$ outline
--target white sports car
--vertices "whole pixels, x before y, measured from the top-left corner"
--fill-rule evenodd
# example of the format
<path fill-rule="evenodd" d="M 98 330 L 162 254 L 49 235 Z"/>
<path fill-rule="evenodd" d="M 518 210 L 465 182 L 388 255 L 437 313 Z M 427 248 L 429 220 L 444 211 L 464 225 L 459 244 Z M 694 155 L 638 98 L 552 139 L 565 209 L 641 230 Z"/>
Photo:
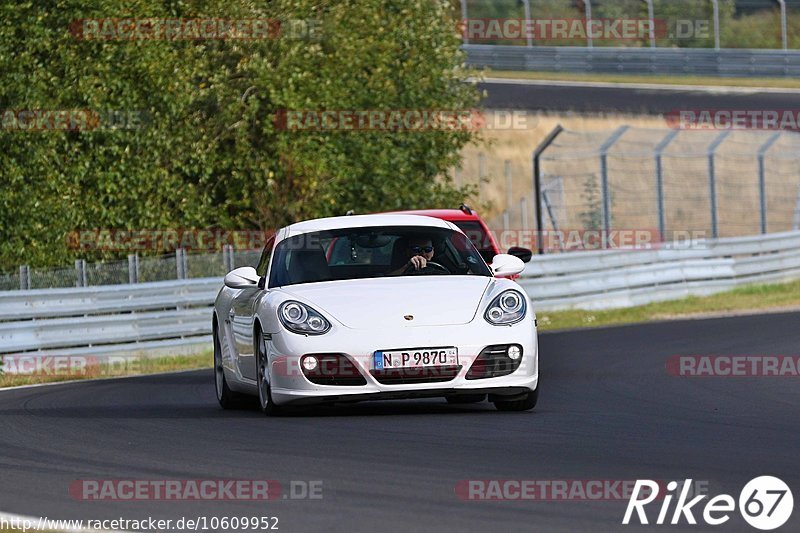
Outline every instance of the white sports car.
<path fill-rule="evenodd" d="M 500 253 L 488 267 L 467 237 L 451 222 L 423 216 L 382 214 L 337 217 L 300 222 L 282 229 L 268 242 L 256 268 L 242 267 L 229 272 L 215 302 L 213 324 L 216 393 L 223 408 L 235 407 L 257 394 L 262 411 L 273 415 L 286 406 L 384 399 L 444 397 L 451 403 L 473 403 L 487 399 L 501 410 L 517 411 L 533 409 L 538 397 L 538 350 L 535 317 L 526 294 L 510 277 L 520 273 L 525 266 L 519 258 Z"/>

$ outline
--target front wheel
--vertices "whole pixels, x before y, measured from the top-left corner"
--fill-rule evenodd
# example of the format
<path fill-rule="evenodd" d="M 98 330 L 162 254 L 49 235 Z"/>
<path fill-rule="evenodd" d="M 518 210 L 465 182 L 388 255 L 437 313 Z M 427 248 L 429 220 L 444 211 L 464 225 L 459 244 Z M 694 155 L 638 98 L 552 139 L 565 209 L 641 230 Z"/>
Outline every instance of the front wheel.
<path fill-rule="evenodd" d="M 262 412 L 267 415 L 271 416 L 280 414 L 281 409 L 272 401 L 269 374 L 269 368 L 265 341 L 261 332 L 257 330 L 255 340 L 255 346 L 257 366 L 257 383 L 259 403 Z"/>
<path fill-rule="evenodd" d="M 251 397 L 232 391 L 229 387 L 225 378 L 220 341 L 215 331 L 213 336 L 214 348 L 214 361 L 215 383 L 216 395 L 219 403 L 223 409 L 236 409 L 244 407 L 251 403 Z"/>
<path fill-rule="evenodd" d="M 539 388 L 537 383 L 537 387 L 534 391 L 529 391 L 525 397 L 521 399 L 505 401 L 500 400 L 493 402 L 496 408 L 501 411 L 526 411 L 531 410 L 537 405 Z"/>

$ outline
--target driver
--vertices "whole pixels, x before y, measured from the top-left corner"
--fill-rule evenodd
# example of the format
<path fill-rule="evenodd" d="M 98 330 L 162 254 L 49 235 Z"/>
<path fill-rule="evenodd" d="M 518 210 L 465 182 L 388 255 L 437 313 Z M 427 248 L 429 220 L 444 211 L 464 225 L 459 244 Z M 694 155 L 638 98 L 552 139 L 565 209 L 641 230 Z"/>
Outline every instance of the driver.
<path fill-rule="evenodd" d="M 408 254 L 409 260 L 401 267 L 389 273 L 389 275 L 400 275 L 407 271 L 412 269 L 418 271 L 426 268 L 428 262 L 432 260 L 434 253 L 434 249 L 431 238 L 417 237 L 410 239 L 408 247 Z"/>

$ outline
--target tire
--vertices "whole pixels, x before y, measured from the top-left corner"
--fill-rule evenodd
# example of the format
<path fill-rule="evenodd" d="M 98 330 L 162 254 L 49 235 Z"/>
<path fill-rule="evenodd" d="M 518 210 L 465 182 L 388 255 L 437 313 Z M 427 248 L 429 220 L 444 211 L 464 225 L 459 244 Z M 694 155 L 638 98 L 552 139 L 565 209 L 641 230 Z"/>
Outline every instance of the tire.
<path fill-rule="evenodd" d="M 537 405 L 539 388 L 537 383 L 537 388 L 534 390 L 527 393 L 526 397 L 518 400 L 502 401 L 495 401 L 493 402 L 496 408 L 500 411 L 526 411 L 531 410 Z"/>
<path fill-rule="evenodd" d="M 449 404 L 461 405 L 462 404 L 471 404 L 483 402 L 487 396 L 486 394 L 470 394 L 468 395 L 459 395 L 447 396 L 446 399 Z"/>
<path fill-rule="evenodd" d="M 238 409 L 246 407 L 252 404 L 252 398 L 246 395 L 232 391 L 229 387 L 226 380 L 222 363 L 221 347 L 216 328 L 214 328 L 213 340 L 214 344 L 214 362 L 215 386 L 217 399 L 220 405 L 224 409 Z"/>
<path fill-rule="evenodd" d="M 271 395 L 271 388 L 269 382 L 269 373 L 265 342 L 260 329 L 256 328 L 254 334 L 254 348 L 255 352 L 257 384 L 259 405 L 262 412 L 268 416 L 276 416 L 282 414 L 283 410 L 278 406 L 274 402 Z"/>

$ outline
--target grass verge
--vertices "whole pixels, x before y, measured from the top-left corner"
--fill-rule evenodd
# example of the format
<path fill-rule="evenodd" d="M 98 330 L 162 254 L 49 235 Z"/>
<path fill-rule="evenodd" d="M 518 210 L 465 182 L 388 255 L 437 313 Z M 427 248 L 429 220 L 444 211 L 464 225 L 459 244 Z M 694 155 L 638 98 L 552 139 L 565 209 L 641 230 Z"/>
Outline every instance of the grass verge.
<path fill-rule="evenodd" d="M 572 73 L 540 72 L 528 71 L 509 71 L 483 70 L 483 75 L 488 78 L 499 78 L 564 81 L 646 84 L 714 86 L 725 87 L 760 88 L 780 88 L 795 89 L 800 88 L 800 79 L 794 78 L 730 78 L 703 76 L 644 75 L 628 74 Z"/>
<path fill-rule="evenodd" d="M 86 379 L 142 375 L 174 371 L 209 368 L 213 367 L 213 352 L 209 350 L 198 354 L 190 355 L 167 356 L 154 358 L 139 357 L 131 358 L 115 358 L 112 363 L 104 363 L 102 358 L 96 358 L 97 363 L 92 364 L 93 358 L 87 356 L 89 363 L 84 365 L 83 358 L 69 358 L 56 364 L 65 364 L 69 366 L 78 362 L 77 366 L 55 370 L 52 365 L 45 365 L 43 369 L 34 373 L 22 374 L 0 373 L 0 388 L 45 383 Z"/>
<path fill-rule="evenodd" d="M 685 318 L 694 318 L 761 311 L 800 308 L 800 280 L 787 283 L 743 286 L 733 290 L 705 297 L 691 297 L 627 308 L 598 311 L 575 310 L 555 311 L 544 311 L 537 313 L 539 327 L 541 331 L 635 323 Z"/>

